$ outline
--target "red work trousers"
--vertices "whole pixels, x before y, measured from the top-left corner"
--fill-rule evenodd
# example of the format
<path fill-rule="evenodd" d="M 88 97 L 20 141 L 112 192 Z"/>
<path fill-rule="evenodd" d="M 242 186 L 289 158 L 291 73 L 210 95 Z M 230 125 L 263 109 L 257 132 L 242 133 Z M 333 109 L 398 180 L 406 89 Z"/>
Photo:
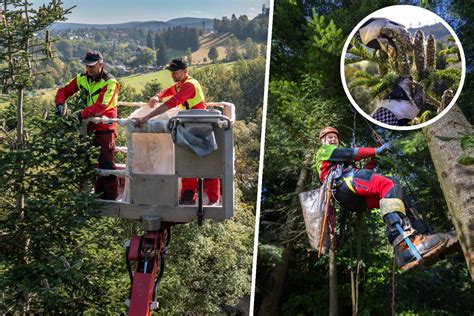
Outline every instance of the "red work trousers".
<path fill-rule="evenodd" d="M 210 205 L 211 204 L 218 202 L 220 195 L 220 179 L 204 179 L 203 184 L 204 190 L 207 194 Z M 183 195 L 185 190 L 190 190 L 196 192 L 197 188 L 198 180 L 197 178 L 182 178 L 181 186 L 182 184 L 181 193 L 181 199 L 183 199 Z M 194 193 L 193 198 L 193 202 L 195 199 L 195 195 Z"/>
<path fill-rule="evenodd" d="M 366 201 L 367 207 L 368 209 L 379 208 L 379 203 L 380 199 L 387 198 L 396 198 L 403 199 L 403 194 L 398 186 L 393 180 L 387 177 L 379 175 L 371 171 L 370 172 L 370 177 L 366 178 L 357 177 L 357 173 L 353 180 L 354 188 L 359 196 L 364 196 Z"/>
<path fill-rule="evenodd" d="M 114 131 L 96 131 L 94 135 L 93 142 L 94 146 L 100 147 L 100 153 L 98 161 L 98 168 L 114 170 L 116 169 L 114 160 L 115 142 L 116 135 Z M 118 195 L 118 178 L 114 175 L 110 175 L 108 176 L 97 176 L 94 185 L 95 193 L 98 194 L 101 199 L 110 200 L 115 200 Z"/>

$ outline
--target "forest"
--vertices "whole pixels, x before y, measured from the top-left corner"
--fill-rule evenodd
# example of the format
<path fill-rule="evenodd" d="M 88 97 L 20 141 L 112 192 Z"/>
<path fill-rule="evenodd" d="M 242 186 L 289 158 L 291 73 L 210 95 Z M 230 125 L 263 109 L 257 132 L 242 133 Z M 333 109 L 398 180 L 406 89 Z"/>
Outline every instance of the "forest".
<path fill-rule="evenodd" d="M 474 11 L 469 2 L 453 1 L 304 1 L 284 0 L 275 2 L 272 36 L 271 61 L 263 178 L 256 290 L 255 313 L 261 315 L 356 315 L 420 314 L 429 315 L 469 315 L 473 313 L 472 261 L 461 252 L 449 255 L 430 268 L 422 268 L 403 274 L 394 269 L 392 248 L 386 241 L 384 223 L 378 211 L 345 214 L 345 227 L 341 223 L 341 213 L 338 208 L 337 244 L 336 255 L 337 285 L 330 294 L 328 273 L 329 255 L 318 258 L 317 251 L 309 245 L 297 193 L 320 187 L 317 171 L 313 169 L 313 158 L 320 145 L 318 137 L 319 131 L 326 126 L 334 126 L 340 131 L 343 146 L 377 147 L 377 143 L 364 119 L 352 109 L 342 87 L 339 70 L 342 48 L 351 31 L 364 17 L 382 7 L 399 4 L 409 4 L 423 7 L 436 13 L 448 22 L 458 35 L 466 53 L 467 65 L 466 84 L 457 103 L 446 116 L 428 127 L 418 131 L 400 132 L 376 129 L 382 138 L 394 144 L 394 154 L 383 157 L 378 162 L 377 173 L 397 177 L 424 218 L 435 231 L 448 231 L 456 229 L 458 236 L 466 241 L 462 248 L 465 253 L 472 252 L 472 235 L 468 227 L 472 220 L 472 198 L 473 144 L 472 140 L 473 96 L 472 76 L 473 48 L 472 40 Z M 338 302 L 330 308 L 329 296 L 336 296 Z"/>
<path fill-rule="evenodd" d="M 246 15 L 242 15 L 237 18 L 234 13 L 229 20 L 228 16 L 221 19 L 214 19 L 214 28 L 216 32 L 221 33 L 225 33 L 229 32 L 234 35 L 239 39 L 243 40 L 249 37 L 258 42 L 266 40 L 268 28 L 269 18 L 269 8 L 264 5 L 263 4 L 261 13 L 251 20 L 250 21 Z"/>
<path fill-rule="evenodd" d="M 85 28 L 57 29 L 50 27 L 49 31 L 56 39 L 52 42 L 53 54 L 57 54 L 59 58 L 42 61 L 35 66 L 46 74 L 33 78 L 33 89 L 46 89 L 59 85 L 82 69 L 80 62 L 88 49 L 100 50 L 105 56 L 109 71 L 115 76 L 122 76 L 159 70 L 168 63 L 171 58 L 188 55 L 199 50 L 203 36 L 212 36 L 213 29 L 178 25 L 157 30 L 146 28 L 99 28 L 89 27 Z M 250 20 L 246 17 L 245 28 L 248 32 L 242 34 L 235 30 L 226 30 L 223 35 L 228 39 L 221 44 L 229 51 L 227 59 L 220 55 L 220 60 L 225 62 L 253 58 L 259 54 L 252 53 L 256 49 L 251 48 L 248 54 L 235 53 L 241 45 L 246 52 L 248 48 L 248 41 L 252 42 L 252 48 L 265 41 L 268 28 L 268 9 L 266 15 L 262 14 Z M 207 60 L 217 63 L 217 58 L 209 58 Z M 44 35 L 44 31 L 39 33 Z"/>
<path fill-rule="evenodd" d="M 64 20 L 71 11 L 57 0 L 38 8 L 30 7 L 27 1 L 6 1 L 1 17 L 5 27 L 0 29 L 0 58 L 7 62 L 0 69 L 2 95 L 9 103 L 0 110 L 0 246 L 2 250 L 0 258 L 0 310 L 2 314 L 116 314 L 127 312 L 124 302 L 128 295 L 130 284 L 124 258 L 124 242 L 133 235 L 142 232 L 141 224 L 133 221 L 97 216 L 100 208 L 92 189 L 98 151 L 90 145 L 90 137 L 79 135 L 78 121 L 55 116 L 52 104 L 45 103 L 29 95 L 35 77 L 44 75 L 34 70 L 39 63 L 49 61 L 63 61 L 53 57 L 51 48 L 52 36 L 39 37 L 52 22 Z M 226 101 L 235 103 L 238 119 L 235 123 L 235 201 L 233 218 L 221 223 L 206 220 L 201 228 L 193 222 L 171 228 L 172 238 L 167 254 L 166 269 L 158 290 L 159 314 L 213 314 L 229 310 L 240 310 L 235 306 L 250 295 L 250 289 L 260 131 L 265 61 L 261 58 L 248 61 L 242 60 L 231 65 L 211 65 L 190 71 L 191 75 L 201 81 L 208 101 Z M 155 82 L 148 85 L 142 94 L 124 84 L 120 84 L 120 101 L 145 100 L 162 87 Z M 84 106 L 74 97 L 67 102 L 72 111 Z M 125 118 L 130 108 L 119 108 L 119 116 Z M 124 135 L 120 133 L 116 145 L 124 145 Z"/>

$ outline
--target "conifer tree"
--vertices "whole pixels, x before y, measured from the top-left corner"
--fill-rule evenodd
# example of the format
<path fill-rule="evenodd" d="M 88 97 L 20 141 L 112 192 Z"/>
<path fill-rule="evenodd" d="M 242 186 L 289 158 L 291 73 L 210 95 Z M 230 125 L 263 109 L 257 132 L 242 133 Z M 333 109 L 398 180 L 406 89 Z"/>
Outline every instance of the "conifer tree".
<path fill-rule="evenodd" d="M 219 55 L 218 57 L 218 52 L 216 48 L 216 46 L 215 48 L 214 46 L 210 48 L 208 55 L 209 59 L 211 59 L 213 63 L 216 63 L 218 59 Z"/>

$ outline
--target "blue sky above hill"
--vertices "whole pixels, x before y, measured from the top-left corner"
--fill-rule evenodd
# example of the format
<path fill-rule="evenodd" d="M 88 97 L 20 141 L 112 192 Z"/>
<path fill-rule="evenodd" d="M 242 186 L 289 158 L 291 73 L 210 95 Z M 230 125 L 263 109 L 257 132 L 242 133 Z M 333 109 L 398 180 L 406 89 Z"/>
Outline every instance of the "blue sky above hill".
<path fill-rule="evenodd" d="M 185 17 L 214 18 L 221 18 L 224 16 L 230 17 L 233 13 L 237 16 L 246 14 L 250 19 L 261 13 L 263 3 L 269 8 L 269 0 L 234 0 L 230 1 L 214 0 L 179 0 L 177 1 L 165 0 L 70 0 L 63 0 L 64 7 L 70 7 L 76 5 L 76 7 L 68 17 L 67 22 L 95 24 L 100 24 L 119 23 L 133 21 L 148 21 L 152 20 L 165 21 L 176 18 Z M 45 0 L 31 0 L 34 6 L 41 4 L 50 2 Z"/>

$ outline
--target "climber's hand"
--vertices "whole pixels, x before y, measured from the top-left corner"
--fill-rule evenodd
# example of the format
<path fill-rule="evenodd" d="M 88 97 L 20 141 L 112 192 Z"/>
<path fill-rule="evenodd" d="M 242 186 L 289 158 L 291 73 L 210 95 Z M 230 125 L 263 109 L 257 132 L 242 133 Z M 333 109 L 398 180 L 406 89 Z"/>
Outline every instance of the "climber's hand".
<path fill-rule="evenodd" d="M 376 155 L 381 155 L 385 154 L 389 152 L 392 152 L 393 146 L 391 142 L 387 142 L 381 146 L 377 147 L 375 151 Z"/>

